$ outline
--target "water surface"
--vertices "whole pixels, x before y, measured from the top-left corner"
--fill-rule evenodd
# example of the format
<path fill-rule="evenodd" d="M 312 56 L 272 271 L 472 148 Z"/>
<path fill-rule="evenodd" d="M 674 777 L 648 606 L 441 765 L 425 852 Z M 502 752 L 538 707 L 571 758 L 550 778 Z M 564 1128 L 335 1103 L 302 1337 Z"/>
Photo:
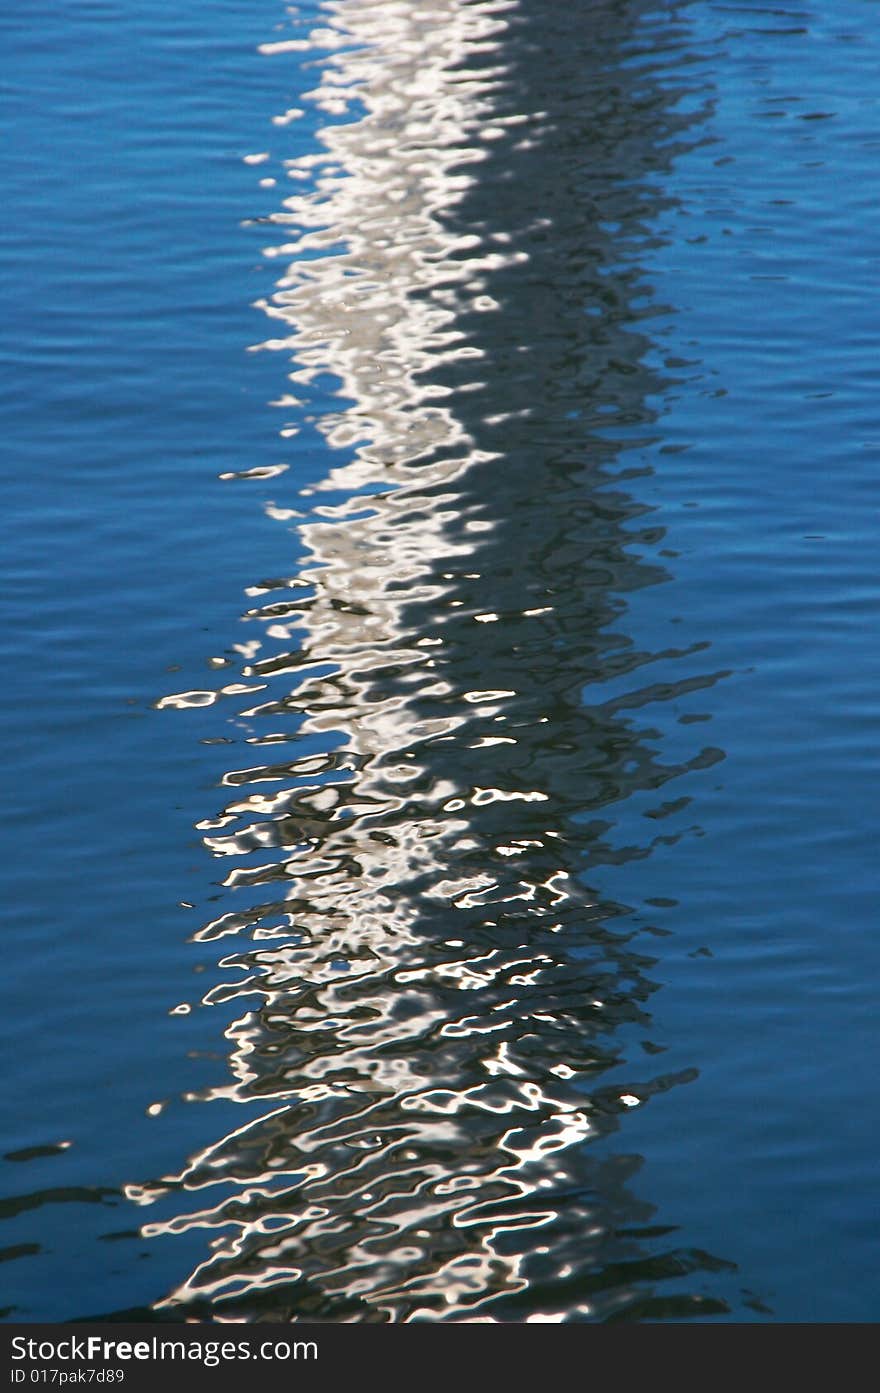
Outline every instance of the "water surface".
<path fill-rule="evenodd" d="M 873 89 L 877 48 L 864 5 L 740 7 L 712 4 L 336 3 L 296 12 L 229 1 L 197 17 L 152 0 L 136 12 L 108 3 L 79 8 L 50 67 L 35 19 L 4 19 L 19 119 L 6 159 L 17 210 L 1 236 L 16 277 L 2 348 L 8 375 L 6 726 L 10 744 L 7 1067 L 11 1102 L 2 1205 L 9 1319 L 58 1319 L 135 1310 L 162 1320 L 873 1320 L 877 1233 L 872 790 L 877 761 L 872 492 L 875 456 L 872 178 L 880 125 Z"/>

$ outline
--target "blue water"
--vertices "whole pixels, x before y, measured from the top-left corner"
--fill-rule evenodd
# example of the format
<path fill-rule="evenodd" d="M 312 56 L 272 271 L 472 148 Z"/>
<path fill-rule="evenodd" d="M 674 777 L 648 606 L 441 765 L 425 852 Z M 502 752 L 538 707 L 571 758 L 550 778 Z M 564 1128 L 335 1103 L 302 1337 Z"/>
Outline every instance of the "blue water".
<path fill-rule="evenodd" d="M 875 1321 L 880 1212 L 876 888 L 871 815 L 880 754 L 876 473 L 880 440 L 875 294 L 879 39 L 865 0 L 806 5 L 476 3 L 283 5 L 224 0 L 207 8 L 94 0 L 60 12 L 41 3 L 0 15 L 11 123 L 4 149 L 3 479 L 4 972 L 0 1304 L 8 1320 L 59 1320 L 132 1311 L 159 1319 Z"/>

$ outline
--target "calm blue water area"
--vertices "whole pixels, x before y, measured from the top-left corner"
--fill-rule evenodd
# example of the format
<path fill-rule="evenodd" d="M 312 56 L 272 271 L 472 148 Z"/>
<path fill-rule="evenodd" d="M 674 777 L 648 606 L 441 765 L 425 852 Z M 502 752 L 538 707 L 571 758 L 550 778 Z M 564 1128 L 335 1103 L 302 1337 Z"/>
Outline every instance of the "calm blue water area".
<path fill-rule="evenodd" d="M 180 1255 L 144 1253 L 144 1244 L 102 1241 L 112 1231 L 137 1229 L 137 1213 L 117 1195 L 121 1179 L 169 1169 L 195 1135 L 185 1107 L 172 1127 L 158 1129 L 146 1107 L 204 1085 L 213 1066 L 189 1053 L 207 1042 L 192 1021 L 169 1017 L 169 972 L 183 1000 L 195 979 L 187 911 L 178 905 L 207 880 L 192 825 L 201 813 L 200 791 L 221 773 L 216 749 L 200 745 L 198 719 L 175 726 L 150 710 L 171 680 L 203 687 L 210 655 L 223 654 L 255 554 L 269 573 L 289 562 L 290 540 L 242 495 L 259 484 L 218 481 L 218 474 L 276 462 L 279 444 L 262 405 L 269 392 L 263 358 L 242 352 L 253 335 L 259 244 L 240 224 L 265 212 L 268 201 L 242 156 L 273 141 L 267 112 L 287 106 L 290 76 L 260 62 L 256 48 L 279 18 L 277 6 L 222 4 L 204 10 L 149 3 L 8 7 L 1 19 L 13 129 L 2 158 L 10 212 L 0 234 L 8 281 L 0 351 L 3 362 L 4 729 L 6 737 L 3 1051 L 6 1059 L 5 1151 L 72 1140 L 64 1154 L 3 1165 L 3 1194 L 27 1207 L 8 1221 L 3 1247 L 36 1243 L 40 1252 L 4 1267 L 5 1304 L 20 1318 L 59 1317 L 149 1300 L 176 1272 Z"/>
<path fill-rule="evenodd" d="M 385 71 L 407 23 L 341 0 L 332 10 L 227 0 L 205 7 L 95 0 L 61 10 L 38 1 L 0 14 L 10 131 L 0 157 L 5 186 L 2 430 L 4 838 L 0 1307 L 8 1320 L 59 1320 L 191 1301 L 201 1317 L 232 1292 L 237 1318 L 458 1319 L 476 1306 L 491 1318 L 875 1321 L 880 1317 L 877 862 L 872 819 L 880 756 L 876 477 L 880 460 L 876 297 L 880 39 L 865 0 L 744 6 L 699 0 L 680 5 L 513 5 L 483 40 L 457 0 L 443 0 L 440 18 L 459 45 L 444 70 L 486 82 L 471 113 L 427 82 L 418 127 L 388 111 Z M 482 1037 L 506 1006 L 479 964 L 504 960 L 510 999 L 531 1000 L 522 944 L 532 944 L 547 1003 L 528 1031 L 512 1029 L 486 1077 L 534 1087 L 528 1120 L 545 1139 L 522 1161 L 531 1214 L 468 1248 L 436 1197 L 455 1184 L 491 1213 L 512 1173 L 488 1160 L 508 1143 L 467 1108 Z M 405 1134 L 438 1190 L 413 1185 L 427 1218 L 412 1234 L 396 1210 L 375 1239 L 371 1204 L 404 1191 L 388 1147 L 442 1088 L 461 1105 L 460 1134 Z M 329 243 L 266 255 L 297 232 L 278 220 L 297 162 L 351 123 L 331 153 L 342 174 L 327 192 Z M 386 379 L 365 312 L 345 338 L 330 310 L 349 234 L 369 278 L 388 274 L 388 322 L 399 327 Z M 325 587 L 331 598 L 275 669 L 252 667 L 253 609 Z M 211 1249 L 275 1165 L 282 1133 L 297 1157 L 281 1175 L 308 1208 L 299 1248 L 266 1248 L 267 1235 L 296 1219 L 287 1200 L 247 1218 L 239 1251 Z M 386 946 L 364 885 L 386 869 L 375 846 L 411 847 L 426 828 L 426 859 L 399 860 L 402 968 L 390 978 Z M 252 870 L 287 848 L 317 897 L 253 870 L 257 948 L 198 932 L 240 909 Z M 406 260 L 427 222 L 407 150 L 436 145 L 443 235 L 418 264 L 442 269 L 423 283 Z M 335 49 L 307 36 L 330 14 L 352 24 L 348 109 L 309 99 Z M 576 889 L 566 950 L 544 939 L 544 888 L 561 868 Z M 284 971 L 261 1006 L 258 949 L 290 899 Z M 410 418 L 426 435 L 424 485 L 384 475 Z M 388 1085 L 378 1024 L 380 994 L 400 1032 L 399 1085 Z M 507 835 L 528 894 L 477 862 Z M 272 302 L 289 264 L 313 265 L 314 298 Z M 316 789 L 360 790 L 325 841 Z M 237 842 L 218 849 L 230 786 L 252 797 Z M 558 1154 L 547 1139 L 580 1099 L 591 1124 Z M 400 169 L 399 222 L 344 189 L 391 188 Z M 464 474 L 437 472 L 467 453 L 430 413 L 436 401 L 474 446 Z M 345 604 L 384 616 L 385 630 L 333 631 Z M 527 250 L 524 262 L 483 264 L 466 237 Z M 496 308 L 442 300 L 461 268 Z M 336 1151 L 370 1146 L 380 1140 L 360 1191 Z M 407 664 L 442 642 L 446 664 L 407 688 Z M 431 335 L 451 326 L 480 358 L 451 361 Z M 452 692 L 468 691 L 476 725 L 444 727 Z M 513 146 L 503 115 L 529 116 L 532 147 Z M 490 788 L 541 791 L 544 802 L 486 800 Z M 298 971 L 318 985 L 293 1006 L 284 994 Z M 296 331 L 306 350 L 247 351 Z M 452 306 L 447 326 L 418 318 L 421 303 Z M 323 915 L 338 935 L 302 959 Z M 300 642 L 314 664 L 301 689 L 292 670 Z M 497 719 L 522 733 L 487 752 Z M 389 772 L 413 757 L 418 794 Z M 375 849 L 362 855 L 337 829 L 347 823 Z M 430 37 L 412 18 L 413 63 Z M 490 150 L 460 169 L 447 151 Z M 278 303 L 288 322 L 268 320 L 255 301 Z M 601 949 L 616 965 L 585 982 Z M 315 370 L 302 389 L 287 376 L 305 362 Z M 380 597 L 382 557 L 400 564 Z M 532 1211 L 550 1205 L 552 1242 Z M 283 788 L 281 810 L 252 800 Z M 345 1205 L 320 1190 L 336 1174 Z M 559 1078 L 572 1093 L 544 1107 Z"/>
<path fill-rule="evenodd" d="M 876 36 L 865 29 L 863 5 L 761 11 L 695 5 L 688 15 L 712 110 L 705 144 L 679 165 L 673 185 L 681 204 L 662 229 L 667 244 L 652 263 L 657 296 L 676 307 L 666 348 L 688 362 L 662 420 L 667 455 L 640 495 L 653 504 L 675 556 L 670 585 L 642 593 L 629 618 L 645 636 L 680 617 L 690 633 L 712 636 L 708 667 L 730 674 L 689 707 L 712 713 L 706 737 L 728 754 L 723 764 L 703 774 L 680 821 L 684 841 L 625 868 L 609 889 L 637 900 L 636 887 L 678 900 L 657 921 L 675 929 L 657 1013 L 675 1024 L 676 1055 L 700 1060 L 700 1079 L 682 1095 L 678 1131 L 651 1109 L 633 1118 L 633 1145 L 651 1159 L 652 1186 L 675 1209 L 685 1204 L 709 1249 L 735 1231 L 737 1264 L 779 1320 L 876 1321 L 879 1179 L 872 1153 L 880 1116 L 872 1075 L 880 1033 L 877 1011 L 876 868 L 871 808 L 878 767 L 875 524 L 878 453 L 873 272 L 878 240 L 868 209 L 876 183 L 878 104 L 870 77 L 877 60 Z M 675 747 L 676 702 L 663 725 L 664 749 Z"/>

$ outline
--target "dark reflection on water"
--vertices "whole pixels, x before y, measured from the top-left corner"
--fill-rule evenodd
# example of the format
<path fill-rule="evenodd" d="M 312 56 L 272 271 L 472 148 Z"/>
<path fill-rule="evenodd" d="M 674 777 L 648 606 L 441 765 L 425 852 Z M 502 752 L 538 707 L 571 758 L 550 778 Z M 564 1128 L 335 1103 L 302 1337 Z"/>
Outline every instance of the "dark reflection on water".
<path fill-rule="evenodd" d="M 165 698 L 166 707 L 236 700 L 246 734 L 200 831 L 226 873 L 216 915 L 196 937 L 217 942 L 222 972 L 204 1000 L 242 1002 L 228 1033 L 233 1081 L 211 1095 L 265 1105 L 265 1113 L 192 1158 L 178 1175 L 128 1189 L 131 1198 L 175 1216 L 144 1224 L 148 1236 L 204 1229 L 205 1260 L 156 1307 L 164 1315 L 372 1320 L 685 1318 L 726 1312 L 713 1275 L 732 1264 L 677 1244 L 674 1226 L 639 1195 L 639 1159 L 607 1143 L 626 1113 L 697 1073 L 663 1073 L 649 1007 L 662 975 L 662 940 L 600 891 L 602 863 L 649 855 L 652 844 L 616 846 L 611 809 L 636 791 L 657 790 L 656 820 L 687 788 L 674 780 L 723 757 L 697 741 L 687 762 L 665 762 L 648 707 L 719 678 L 706 652 L 640 652 L 626 634 L 627 593 L 663 582 L 662 535 L 638 498 L 639 450 L 651 442 L 667 381 L 647 361 L 656 306 L 641 268 L 671 162 L 701 135 L 695 104 L 664 73 L 688 51 L 683 21 L 639 3 L 518 6 L 437 0 L 430 6 L 341 3 L 327 10 L 317 101 L 328 113 L 322 158 L 290 170 L 308 177 L 272 222 L 286 229 L 268 346 L 293 358 L 291 395 L 280 398 L 291 450 L 323 433 L 331 466 L 323 486 L 303 500 L 281 474 L 271 513 L 296 528 L 307 557 L 296 573 L 264 581 L 255 567 L 240 685 Z"/>

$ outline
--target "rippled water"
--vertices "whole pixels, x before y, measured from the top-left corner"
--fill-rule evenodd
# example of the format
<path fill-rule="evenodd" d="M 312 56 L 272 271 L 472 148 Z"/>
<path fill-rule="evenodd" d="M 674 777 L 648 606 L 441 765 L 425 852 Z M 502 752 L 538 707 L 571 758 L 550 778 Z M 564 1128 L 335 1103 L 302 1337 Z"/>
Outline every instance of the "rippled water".
<path fill-rule="evenodd" d="M 524 0 L 340 0 L 299 10 L 227 0 L 196 16 L 161 1 L 98 0 L 63 18 L 50 61 L 35 11 L 3 18 L 20 124 L 5 157 L 16 213 L 0 233 L 16 281 L 2 346 L 7 375 L 5 726 L 9 742 L 5 1041 L 10 1102 L 0 1204 L 7 1319 L 129 1313 L 169 1320 L 877 1320 L 878 1214 L 873 799 L 878 753 L 874 475 L 877 457 L 874 171 L 880 136 L 876 37 L 866 5 L 529 4 Z"/>

